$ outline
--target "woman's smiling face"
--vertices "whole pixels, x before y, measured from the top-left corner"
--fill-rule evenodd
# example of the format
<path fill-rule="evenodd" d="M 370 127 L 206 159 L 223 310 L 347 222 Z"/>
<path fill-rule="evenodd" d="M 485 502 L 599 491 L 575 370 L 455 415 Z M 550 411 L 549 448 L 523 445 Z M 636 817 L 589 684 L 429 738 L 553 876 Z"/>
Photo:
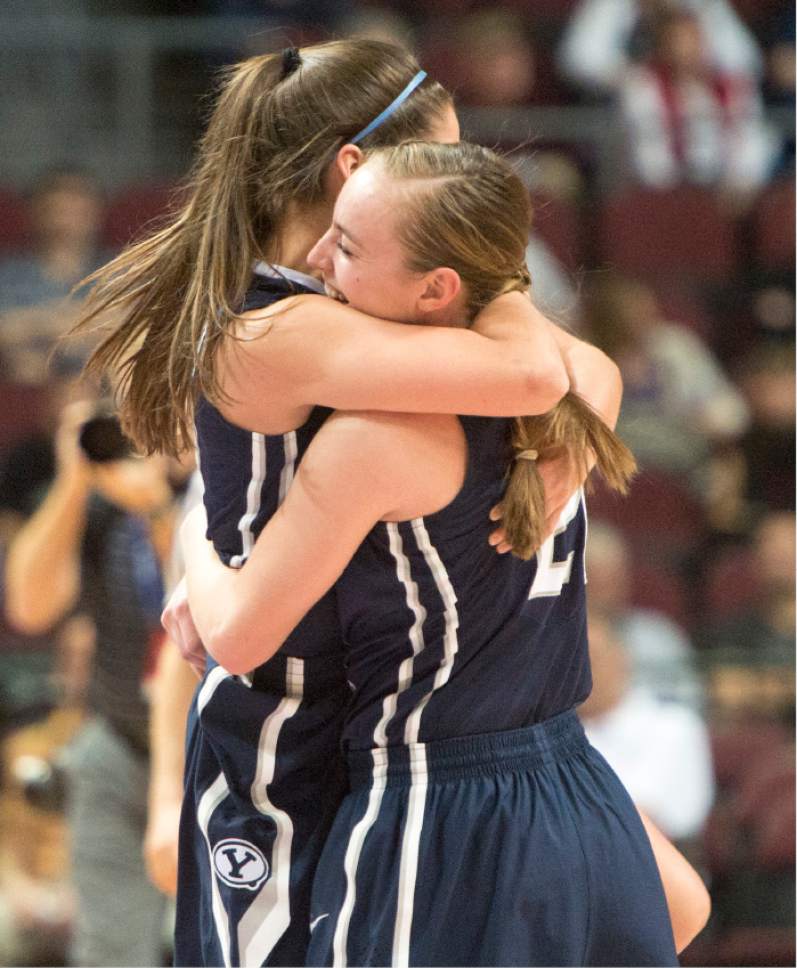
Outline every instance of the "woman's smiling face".
<path fill-rule="evenodd" d="M 406 256 L 398 235 L 399 214 L 408 189 L 399 185 L 384 172 L 379 162 L 370 162 L 358 168 L 345 183 L 336 201 L 332 225 L 310 252 L 308 259 L 310 266 L 321 271 L 328 294 L 349 303 L 352 307 L 368 314 L 402 322 L 413 322 L 417 316 L 417 300 L 425 288 L 425 274 L 410 271 L 406 265 Z"/>

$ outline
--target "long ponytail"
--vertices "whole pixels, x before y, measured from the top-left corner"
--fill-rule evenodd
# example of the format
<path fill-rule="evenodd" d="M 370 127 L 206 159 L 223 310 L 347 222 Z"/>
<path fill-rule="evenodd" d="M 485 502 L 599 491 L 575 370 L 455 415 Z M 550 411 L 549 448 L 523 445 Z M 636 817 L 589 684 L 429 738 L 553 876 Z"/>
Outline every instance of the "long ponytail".
<path fill-rule="evenodd" d="M 592 459 L 596 469 L 611 489 L 623 494 L 627 493 L 628 485 L 636 470 L 636 462 L 630 450 L 581 396 L 571 391 L 547 414 L 517 418 L 513 423 L 511 443 L 513 453 L 509 471 L 509 479 L 502 503 L 502 526 L 515 556 L 527 561 L 541 545 L 545 526 L 545 491 L 536 463 L 538 457 L 548 453 L 566 451 L 570 458 L 573 472 L 579 480 L 587 477 Z"/>

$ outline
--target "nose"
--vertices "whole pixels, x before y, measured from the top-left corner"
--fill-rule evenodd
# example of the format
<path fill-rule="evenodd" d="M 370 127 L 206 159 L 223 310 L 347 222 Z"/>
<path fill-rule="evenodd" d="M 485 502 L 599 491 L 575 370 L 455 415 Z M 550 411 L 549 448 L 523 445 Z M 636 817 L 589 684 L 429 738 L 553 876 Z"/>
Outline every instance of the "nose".
<path fill-rule="evenodd" d="M 308 254 L 308 264 L 311 268 L 323 271 L 329 264 L 329 256 L 331 249 L 331 240 L 333 228 L 330 226 L 326 233 L 319 239 Z"/>

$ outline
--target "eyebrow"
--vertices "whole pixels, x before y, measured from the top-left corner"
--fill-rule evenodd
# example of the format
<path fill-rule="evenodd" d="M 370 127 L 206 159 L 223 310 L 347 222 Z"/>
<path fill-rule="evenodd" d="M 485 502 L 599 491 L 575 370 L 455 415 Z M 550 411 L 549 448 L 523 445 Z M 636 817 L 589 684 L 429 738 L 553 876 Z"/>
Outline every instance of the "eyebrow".
<path fill-rule="evenodd" d="M 361 247 L 361 243 L 345 228 L 337 221 L 333 221 L 333 227 L 337 229 L 341 234 L 345 235 L 356 245 Z"/>

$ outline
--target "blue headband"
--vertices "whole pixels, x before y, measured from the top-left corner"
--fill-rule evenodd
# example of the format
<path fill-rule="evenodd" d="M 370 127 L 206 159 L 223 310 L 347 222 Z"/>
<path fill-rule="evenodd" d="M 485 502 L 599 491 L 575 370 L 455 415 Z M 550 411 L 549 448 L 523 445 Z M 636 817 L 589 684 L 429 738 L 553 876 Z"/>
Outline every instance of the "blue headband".
<path fill-rule="evenodd" d="M 410 95 L 421 83 L 427 77 L 427 72 L 421 69 L 413 78 L 399 95 L 373 120 L 368 125 L 352 138 L 347 143 L 356 144 L 362 140 L 384 123 L 406 100 Z"/>

